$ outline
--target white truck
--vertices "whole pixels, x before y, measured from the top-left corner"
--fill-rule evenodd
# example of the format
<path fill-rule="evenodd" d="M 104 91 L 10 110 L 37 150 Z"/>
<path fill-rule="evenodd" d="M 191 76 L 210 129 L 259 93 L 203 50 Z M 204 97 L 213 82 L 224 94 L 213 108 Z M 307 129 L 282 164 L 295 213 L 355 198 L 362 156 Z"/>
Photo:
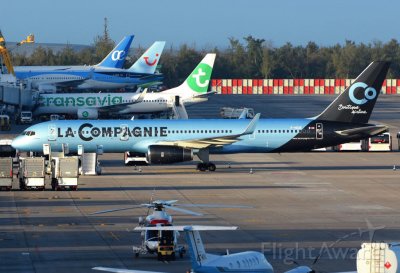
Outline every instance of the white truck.
<path fill-rule="evenodd" d="M 243 108 L 245 107 L 239 108 L 224 107 L 220 108 L 220 114 L 222 118 L 227 119 L 236 119 L 241 118 L 252 119 L 254 116 L 254 109 L 252 108 Z"/>
<path fill-rule="evenodd" d="M 72 157 L 53 157 L 51 160 L 51 184 L 52 190 L 59 190 L 68 188 L 71 190 L 77 190 L 78 185 L 79 169 L 79 158 L 74 156 Z"/>
<path fill-rule="evenodd" d="M 33 189 L 44 190 L 45 188 L 45 157 L 28 157 L 26 158 L 20 158 L 20 162 L 18 175 L 19 179 L 20 189 L 25 190 L 29 189 Z"/>
<path fill-rule="evenodd" d="M 32 112 L 30 111 L 21 111 L 20 116 L 19 123 L 22 124 L 31 124 L 33 119 L 32 116 L 33 118 Z"/>
<path fill-rule="evenodd" d="M 130 152 L 125 152 L 124 155 L 124 162 L 125 166 L 136 165 L 147 165 L 148 163 L 148 161 L 146 155 L 142 153 Z"/>
<path fill-rule="evenodd" d="M 0 188 L 3 189 L 8 190 L 8 191 L 12 189 L 13 175 L 13 158 L 9 157 L 2 157 L 4 158 L 0 158 Z"/>
<path fill-rule="evenodd" d="M 360 249 L 357 254 L 357 272 L 362 273 L 394 273 L 399 272 L 400 256 L 400 243 L 363 243 Z"/>

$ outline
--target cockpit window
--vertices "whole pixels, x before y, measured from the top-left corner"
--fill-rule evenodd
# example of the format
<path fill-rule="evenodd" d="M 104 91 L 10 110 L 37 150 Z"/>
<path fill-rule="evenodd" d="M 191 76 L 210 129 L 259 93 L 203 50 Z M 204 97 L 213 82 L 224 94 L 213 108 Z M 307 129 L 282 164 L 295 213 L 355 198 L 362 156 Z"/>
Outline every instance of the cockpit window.
<path fill-rule="evenodd" d="M 22 135 L 33 136 L 35 135 L 35 131 L 24 131 L 22 134 Z"/>

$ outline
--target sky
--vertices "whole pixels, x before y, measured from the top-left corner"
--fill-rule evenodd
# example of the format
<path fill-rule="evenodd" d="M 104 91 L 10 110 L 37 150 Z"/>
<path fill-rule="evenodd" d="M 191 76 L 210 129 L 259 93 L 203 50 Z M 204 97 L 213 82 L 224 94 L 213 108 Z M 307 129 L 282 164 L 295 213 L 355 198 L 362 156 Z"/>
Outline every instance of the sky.
<path fill-rule="evenodd" d="M 51 43 L 92 44 L 95 37 L 103 32 L 104 17 L 108 18 L 109 31 L 112 39 L 117 42 L 128 34 L 135 34 L 133 46 L 149 46 L 154 40 L 166 40 L 168 46 L 176 47 L 185 43 L 200 49 L 217 47 L 224 48 L 229 46 L 229 36 L 243 41 L 242 38 L 251 35 L 256 38 L 264 39 L 274 46 L 280 46 L 288 42 L 294 45 L 305 45 L 309 41 L 314 41 L 319 45 L 328 46 L 338 43 L 343 44 L 346 40 L 368 43 L 377 40 L 386 42 L 393 38 L 400 40 L 400 27 L 399 20 L 400 1 L 394 0 L 284 0 L 140 0 L 16 0 L 3 3 L 0 19 L 0 28 L 7 41 L 19 41 L 30 33 L 34 33 L 36 42 Z"/>

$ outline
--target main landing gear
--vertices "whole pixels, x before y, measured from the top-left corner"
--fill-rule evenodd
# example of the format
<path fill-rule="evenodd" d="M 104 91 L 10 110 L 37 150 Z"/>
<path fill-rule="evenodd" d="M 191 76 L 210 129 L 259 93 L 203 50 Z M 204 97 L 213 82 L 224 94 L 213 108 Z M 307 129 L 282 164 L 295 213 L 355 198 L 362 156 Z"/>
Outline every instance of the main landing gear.
<path fill-rule="evenodd" d="M 204 163 L 202 162 L 197 164 L 197 168 L 196 169 L 200 171 L 204 171 L 203 172 L 207 170 L 211 171 L 215 171 L 216 169 L 216 165 L 214 163 L 208 162 L 210 163 Z"/>
<path fill-rule="evenodd" d="M 198 157 L 202 162 L 197 164 L 197 168 L 196 169 L 203 172 L 208 170 L 211 171 L 215 171 L 216 169 L 216 165 L 213 163 L 209 161 L 209 150 L 207 149 L 200 149 L 196 154 Z"/>

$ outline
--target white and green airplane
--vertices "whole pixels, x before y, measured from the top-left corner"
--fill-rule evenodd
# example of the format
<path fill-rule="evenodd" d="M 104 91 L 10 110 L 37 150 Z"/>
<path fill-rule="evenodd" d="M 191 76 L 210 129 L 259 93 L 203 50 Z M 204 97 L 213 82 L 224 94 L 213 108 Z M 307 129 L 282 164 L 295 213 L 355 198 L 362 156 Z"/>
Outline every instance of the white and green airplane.
<path fill-rule="evenodd" d="M 97 119 L 100 113 L 127 114 L 150 113 L 169 111 L 173 108 L 181 105 L 188 106 L 197 103 L 207 101 L 209 95 L 215 92 L 207 92 L 216 55 L 211 53 L 206 55 L 188 77 L 180 86 L 160 92 L 150 93 L 66 93 L 39 94 L 38 103 L 33 112 L 35 116 L 54 114 L 65 114 L 87 119 Z"/>

